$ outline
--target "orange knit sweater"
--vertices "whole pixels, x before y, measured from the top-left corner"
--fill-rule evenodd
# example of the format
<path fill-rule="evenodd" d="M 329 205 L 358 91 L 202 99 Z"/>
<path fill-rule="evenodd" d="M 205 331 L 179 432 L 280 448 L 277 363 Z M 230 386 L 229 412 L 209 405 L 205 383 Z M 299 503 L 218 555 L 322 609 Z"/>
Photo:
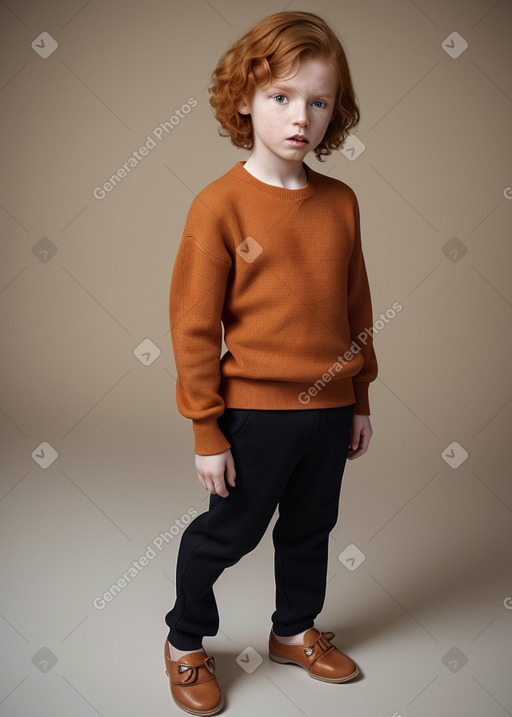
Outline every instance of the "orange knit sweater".
<path fill-rule="evenodd" d="M 304 164 L 309 182 L 301 189 L 285 189 L 262 182 L 248 172 L 242 160 L 222 176 L 205 187 L 192 202 L 174 264 L 170 289 L 170 328 L 177 373 L 176 396 L 178 411 L 193 421 L 196 454 L 218 454 L 231 446 L 216 422 L 226 407 L 258 409 L 310 409 L 342 406 L 355 403 L 355 413 L 369 415 L 368 388 L 377 375 L 377 363 L 370 334 L 373 321 L 370 293 L 361 245 L 358 201 L 354 192 L 346 183 L 319 173 Z M 227 351 L 222 355 L 222 325 Z"/>

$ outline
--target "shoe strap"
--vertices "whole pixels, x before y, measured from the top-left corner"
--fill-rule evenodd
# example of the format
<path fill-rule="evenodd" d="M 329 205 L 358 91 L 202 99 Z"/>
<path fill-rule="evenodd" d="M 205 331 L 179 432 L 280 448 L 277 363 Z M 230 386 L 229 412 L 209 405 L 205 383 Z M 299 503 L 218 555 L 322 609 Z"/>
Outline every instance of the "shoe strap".
<path fill-rule="evenodd" d="M 337 648 L 329 642 L 336 635 L 332 632 L 321 632 L 315 641 L 311 645 L 307 645 L 304 650 L 307 656 L 312 655 L 315 651 L 315 647 L 317 644 L 320 648 L 320 653 L 315 657 L 314 662 L 319 658 L 324 656 L 333 650 Z"/>
<path fill-rule="evenodd" d="M 174 684 L 192 684 L 196 682 L 198 678 L 200 669 L 206 668 L 215 676 L 215 658 L 212 656 L 207 656 L 202 664 L 198 665 L 191 665 L 179 662 L 177 663 L 178 669 L 178 674 L 183 674 L 186 672 L 190 672 L 184 679 Z"/>

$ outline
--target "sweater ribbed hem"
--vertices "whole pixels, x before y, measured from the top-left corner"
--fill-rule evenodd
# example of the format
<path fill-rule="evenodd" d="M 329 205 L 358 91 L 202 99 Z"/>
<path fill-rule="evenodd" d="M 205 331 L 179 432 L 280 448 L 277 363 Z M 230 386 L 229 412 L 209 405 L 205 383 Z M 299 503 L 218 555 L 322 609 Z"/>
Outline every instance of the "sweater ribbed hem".
<path fill-rule="evenodd" d="M 247 379 L 239 377 L 223 377 L 219 391 L 227 407 L 238 408 L 277 410 L 295 410 L 346 406 L 355 403 L 355 397 L 351 378 L 341 379 L 329 382 L 317 382 L 316 386 L 310 382 L 301 384 L 281 381 Z"/>
<path fill-rule="evenodd" d="M 219 428 L 216 417 L 197 420 L 193 420 L 192 424 L 195 440 L 194 452 L 199 455 L 212 455 L 220 453 L 228 449 L 231 445 Z"/>
<path fill-rule="evenodd" d="M 353 385 L 356 406 L 355 404 L 354 414 L 363 415 L 370 415 L 369 396 L 369 388 L 370 382 L 366 381 L 360 381 L 354 380 Z"/>

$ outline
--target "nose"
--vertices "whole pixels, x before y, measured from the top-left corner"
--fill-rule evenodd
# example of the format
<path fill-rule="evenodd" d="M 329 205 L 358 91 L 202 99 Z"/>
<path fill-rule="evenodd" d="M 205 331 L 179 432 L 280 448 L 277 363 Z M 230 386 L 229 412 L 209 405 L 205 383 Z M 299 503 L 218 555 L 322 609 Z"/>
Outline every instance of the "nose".
<path fill-rule="evenodd" d="M 303 100 L 297 100 L 294 104 L 294 117 L 293 121 L 294 125 L 301 127 L 307 127 L 309 124 L 308 110 L 306 102 Z"/>

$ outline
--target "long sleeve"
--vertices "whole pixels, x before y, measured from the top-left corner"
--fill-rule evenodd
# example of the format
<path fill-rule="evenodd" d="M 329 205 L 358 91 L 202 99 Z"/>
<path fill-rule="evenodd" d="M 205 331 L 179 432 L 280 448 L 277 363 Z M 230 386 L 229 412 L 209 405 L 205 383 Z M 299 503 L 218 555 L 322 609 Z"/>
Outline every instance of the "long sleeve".
<path fill-rule="evenodd" d="M 369 285 L 361 243 L 360 222 L 359 208 L 357 199 L 354 194 L 354 201 L 355 239 L 353 252 L 349 265 L 348 288 L 348 308 L 349 322 L 354 351 L 358 350 L 364 361 L 363 367 L 353 378 L 353 386 L 356 404 L 354 410 L 355 414 L 370 415 L 369 398 L 369 384 L 376 378 L 378 370 L 377 362 L 373 344 L 372 330 L 373 322 L 372 305 Z"/>
<path fill-rule="evenodd" d="M 222 330 L 221 319 L 227 279 L 231 263 L 226 251 L 226 259 L 222 259 L 206 251 L 195 238 L 184 233 L 175 260 L 171 282 L 169 303 L 171 335 L 177 373 L 176 398 L 178 410 L 183 416 L 192 419 L 195 439 L 195 452 L 204 455 L 220 453 L 231 446 L 218 426 L 217 419 L 224 412 L 225 404 L 219 393 L 220 377 L 220 357 L 222 346 Z"/>

